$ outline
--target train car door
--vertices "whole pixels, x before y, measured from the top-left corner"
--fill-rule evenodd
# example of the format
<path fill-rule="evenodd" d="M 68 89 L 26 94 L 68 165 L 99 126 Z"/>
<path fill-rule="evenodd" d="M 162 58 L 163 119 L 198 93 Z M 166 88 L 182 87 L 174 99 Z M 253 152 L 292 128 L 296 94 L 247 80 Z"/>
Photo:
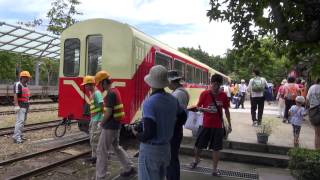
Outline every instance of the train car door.
<path fill-rule="evenodd" d="M 101 70 L 102 62 L 102 36 L 100 35 L 88 35 L 86 41 L 86 49 L 85 68 L 85 75 L 95 76 L 96 73 Z M 90 114 L 90 111 L 88 99 L 84 98 L 84 105 L 85 103 L 84 110 L 85 114 Z M 85 95 L 89 98 L 89 102 L 91 96 L 89 91 L 84 88 Z"/>
<path fill-rule="evenodd" d="M 89 35 L 87 38 L 87 44 L 86 55 L 87 53 L 86 62 L 86 69 L 85 74 L 88 75 L 95 76 L 96 73 L 101 70 L 102 66 L 102 36 L 100 35 Z"/>

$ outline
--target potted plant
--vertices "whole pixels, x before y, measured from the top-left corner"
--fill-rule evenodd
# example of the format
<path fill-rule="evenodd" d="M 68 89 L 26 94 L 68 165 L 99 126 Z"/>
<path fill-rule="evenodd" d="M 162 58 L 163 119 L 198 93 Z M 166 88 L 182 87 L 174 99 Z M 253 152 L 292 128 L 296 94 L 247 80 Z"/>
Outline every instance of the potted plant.
<path fill-rule="evenodd" d="M 258 143 L 267 144 L 269 135 L 271 134 L 272 130 L 272 128 L 271 121 L 263 121 L 265 122 L 261 122 L 263 123 L 257 127 L 257 139 Z"/>

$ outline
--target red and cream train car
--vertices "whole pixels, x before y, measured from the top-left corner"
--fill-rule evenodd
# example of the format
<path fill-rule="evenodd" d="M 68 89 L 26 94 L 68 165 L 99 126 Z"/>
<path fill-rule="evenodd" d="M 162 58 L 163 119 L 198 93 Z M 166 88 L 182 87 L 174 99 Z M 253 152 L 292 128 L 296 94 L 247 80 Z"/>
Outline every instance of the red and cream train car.
<path fill-rule="evenodd" d="M 81 85 L 83 76 L 88 75 L 94 75 L 100 70 L 105 70 L 109 72 L 113 81 L 113 85 L 119 89 L 123 100 L 126 115 L 123 122 L 125 124 L 132 122 L 139 114 L 142 103 L 148 94 L 149 88 L 144 81 L 144 77 L 152 66 L 156 64 L 160 64 L 170 69 L 176 69 L 181 72 L 185 79 L 185 84 L 191 95 L 191 101 L 190 105 L 195 104 L 200 92 L 207 87 L 210 75 L 218 72 L 206 65 L 146 35 L 130 25 L 111 20 L 103 19 L 92 19 L 77 23 L 65 30 L 61 36 L 61 50 L 59 88 L 59 117 L 86 121 L 87 117 L 83 115 L 83 107 L 86 101 L 89 101 L 84 88 Z M 220 73 L 228 81 L 228 77 Z"/>

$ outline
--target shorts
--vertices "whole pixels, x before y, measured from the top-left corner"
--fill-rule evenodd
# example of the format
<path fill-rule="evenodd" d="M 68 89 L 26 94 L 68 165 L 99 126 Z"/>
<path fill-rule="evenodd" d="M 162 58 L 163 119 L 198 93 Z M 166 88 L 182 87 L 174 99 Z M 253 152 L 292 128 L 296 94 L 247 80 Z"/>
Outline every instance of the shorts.
<path fill-rule="evenodd" d="M 293 132 L 294 136 L 299 136 L 301 128 L 301 126 L 293 125 L 292 123 L 293 128 Z"/>
<path fill-rule="evenodd" d="M 223 146 L 223 142 L 224 132 L 223 128 L 209 128 L 201 127 L 200 129 L 199 127 L 199 132 L 196 140 L 195 147 L 197 147 L 199 149 L 206 149 L 208 148 L 215 151 L 222 150 Z"/>

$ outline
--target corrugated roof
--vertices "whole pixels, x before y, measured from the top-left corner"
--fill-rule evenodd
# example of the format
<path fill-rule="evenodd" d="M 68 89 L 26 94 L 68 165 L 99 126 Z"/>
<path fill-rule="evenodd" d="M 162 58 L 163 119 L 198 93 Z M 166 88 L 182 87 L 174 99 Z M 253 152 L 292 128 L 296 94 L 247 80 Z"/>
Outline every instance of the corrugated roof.
<path fill-rule="evenodd" d="M 60 58 L 60 39 L 58 36 L 52 35 L 45 33 L 39 32 L 19 26 L 9 24 L 4 22 L 0 22 L 0 51 L 7 51 L 25 54 L 38 57 L 44 57 L 58 59 Z"/>

